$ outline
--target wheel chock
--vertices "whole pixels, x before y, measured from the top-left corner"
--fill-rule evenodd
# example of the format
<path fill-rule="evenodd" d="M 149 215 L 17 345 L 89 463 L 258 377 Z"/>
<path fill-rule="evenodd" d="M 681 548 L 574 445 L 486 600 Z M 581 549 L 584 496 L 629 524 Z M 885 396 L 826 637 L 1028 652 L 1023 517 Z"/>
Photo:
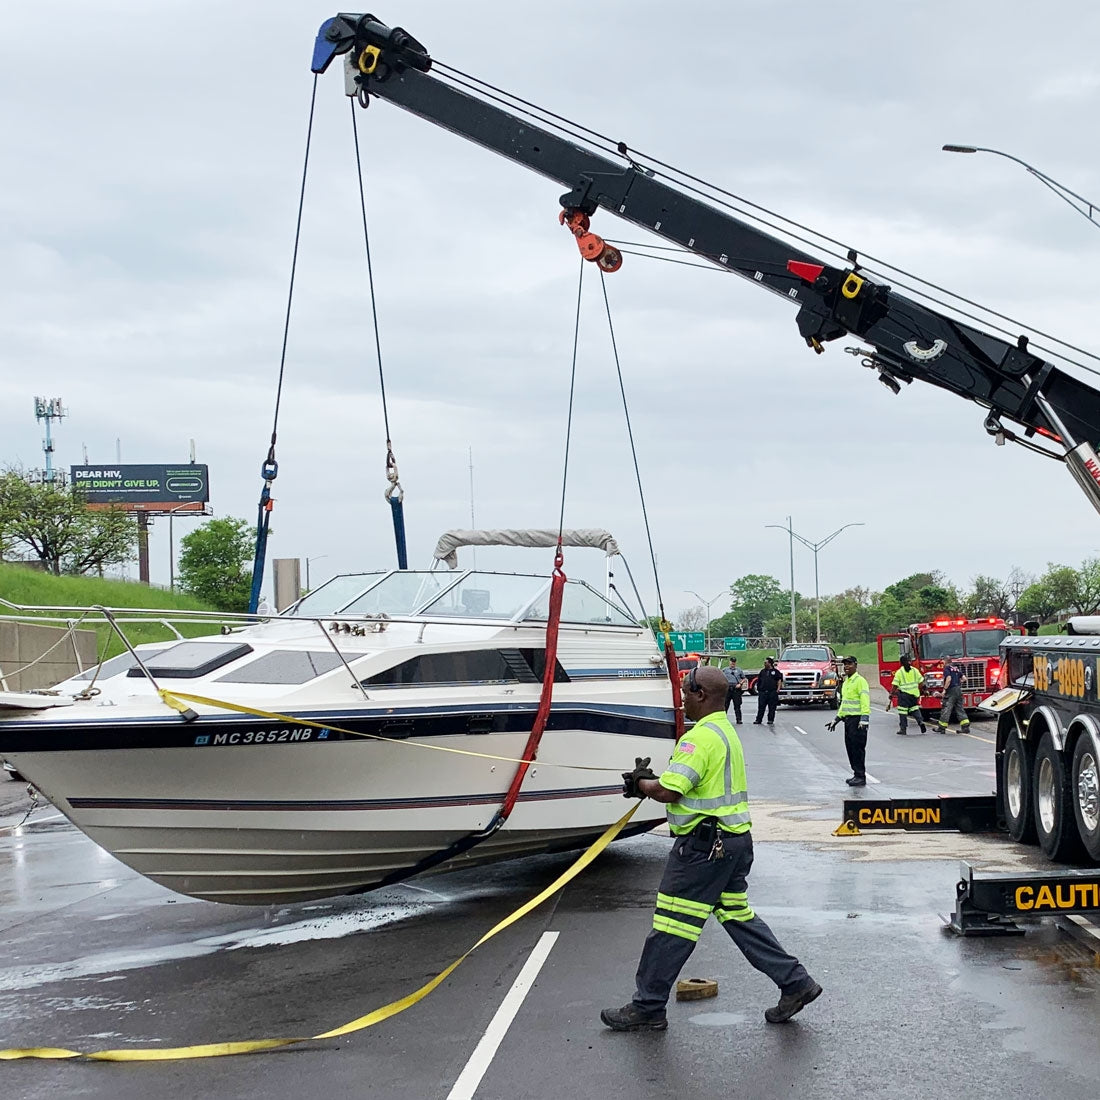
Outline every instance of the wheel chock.
<path fill-rule="evenodd" d="M 716 997 L 718 992 L 718 984 L 716 980 L 693 978 L 691 979 L 678 981 L 676 987 L 676 1000 L 681 1001 L 689 1001 L 706 999 Z"/>
<path fill-rule="evenodd" d="M 832 836 L 855 836 L 862 835 L 854 820 L 847 819 L 833 831 Z"/>

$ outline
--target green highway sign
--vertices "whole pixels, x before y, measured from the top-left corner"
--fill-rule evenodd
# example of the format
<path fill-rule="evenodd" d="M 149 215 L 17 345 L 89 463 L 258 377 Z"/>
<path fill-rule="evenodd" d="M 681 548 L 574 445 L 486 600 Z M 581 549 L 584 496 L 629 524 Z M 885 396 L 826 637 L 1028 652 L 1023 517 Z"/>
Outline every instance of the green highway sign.
<path fill-rule="evenodd" d="M 726 651 L 743 651 L 747 649 L 747 641 L 745 637 L 725 637 L 723 640 L 723 649 Z"/>
<path fill-rule="evenodd" d="M 675 653 L 685 653 L 691 651 L 703 651 L 706 641 L 704 632 L 685 631 L 670 631 L 670 635 Z M 663 647 L 664 643 L 664 635 L 660 632 L 656 632 L 658 644 Z"/>

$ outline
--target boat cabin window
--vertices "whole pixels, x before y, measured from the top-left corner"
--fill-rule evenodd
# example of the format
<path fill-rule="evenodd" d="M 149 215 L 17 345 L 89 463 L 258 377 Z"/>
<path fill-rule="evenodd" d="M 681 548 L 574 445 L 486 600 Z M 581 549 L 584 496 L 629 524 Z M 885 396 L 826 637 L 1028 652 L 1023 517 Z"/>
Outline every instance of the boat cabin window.
<path fill-rule="evenodd" d="M 128 651 L 104 662 L 101 668 L 93 667 L 70 678 L 80 681 L 102 680 L 123 673 L 131 669 L 137 669 L 137 664 L 132 654 Z M 158 653 L 162 652 L 167 646 L 161 646 L 156 648 L 146 650 L 138 649 L 138 653 L 142 660 L 146 661 Z"/>
<path fill-rule="evenodd" d="M 284 613 L 290 617 L 320 618 L 333 614 L 346 606 L 387 575 L 383 570 L 371 573 L 347 574 L 336 576 L 310 592 Z"/>
<path fill-rule="evenodd" d="M 268 653 L 218 678 L 216 682 L 251 683 L 266 683 L 288 685 L 304 683 L 344 665 L 339 656 L 333 651 L 310 651 L 280 650 Z"/>
<path fill-rule="evenodd" d="M 433 686 L 487 685 L 511 683 L 541 683 L 545 664 L 545 649 L 487 649 L 467 651 L 422 654 L 361 681 L 364 687 Z M 568 682 L 568 675 L 558 662 L 555 671 L 555 682 Z"/>
<path fill-rule="evenodd" d="M 611 603 L 584 582 L 570 580 L 565 584 L 562 598 L 561 621 L 573 623 L 633 626 L 637 625 L 629 615 Z M 547 621 L 549 612 L 549 590 L 546 590 L 524 616 L 524 620 Z"/>
<path fill-rule="evenodd" d="M 472 572 L 465 575 L 460 581 L 423 609 L 423 615 L 459 618 L 484 618 L 498 620 L 512 620 L 526 610 L 549 584 L 548 578 L 527 575 Z"/>
<path fill-rule="evenodd" d="M 252 646 L 245 643 L 219 640 L 201 641 L 195 640 L 176 644 L 146 660 L 142 658 L 150 673 L 154 676 L 169 678 L 196 678 L 204 676 L 252 652 Z M 126 674 L 130 677 L 144 677 L 144 671 L 135 665 Z"/>

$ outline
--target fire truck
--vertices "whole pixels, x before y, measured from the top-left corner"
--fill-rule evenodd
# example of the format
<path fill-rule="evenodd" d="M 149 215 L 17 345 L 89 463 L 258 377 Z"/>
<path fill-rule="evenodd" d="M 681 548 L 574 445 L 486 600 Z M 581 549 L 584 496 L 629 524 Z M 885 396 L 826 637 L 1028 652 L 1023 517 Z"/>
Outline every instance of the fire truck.
<path fill-rule="evenodd" d="M 925 675 L 925 690 L 920 699 L 922 712 L 937 711 L 940 706 L 944 665 L 947 659 L 954 657 L 963 670 L 963 707 L 974 709 L 1000 687 L 1002 682 L 1002 662 L 999 652 L 1000 643 L 1011 631 L 1005 620 L 995 617 L 973 619 L 945 618 L 909 625 L 904 632 L 878 635 L 877 643 L 880 684 L 887 692 L 891 692 L 894 672 L 899 668 L 901 655 L 909 654 L 913 665 Z M 895 659 L 891 642 L 895 643 L 898 651 Z"/>

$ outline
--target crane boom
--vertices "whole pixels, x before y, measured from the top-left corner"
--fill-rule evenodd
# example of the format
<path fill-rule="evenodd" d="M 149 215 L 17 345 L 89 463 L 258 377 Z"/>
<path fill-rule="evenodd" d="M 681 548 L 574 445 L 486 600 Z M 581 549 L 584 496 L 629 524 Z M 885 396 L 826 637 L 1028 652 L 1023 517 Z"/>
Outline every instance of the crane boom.
<path fill-rule="evenodd" d="M 857 351 L 896 394 L 901 384 L 920 379 L 988 409 L 983 427 L 1000 442 L 1022 440 L 1001 422 L 1003 417 L 1023 427 L 1025 436 L 1042 435 L 1059 450 L 1024 443 L 1065 463 L 1096 509 L 1100 512 L 1100 391 L 1031 352 L 1025 335 L 1013 343 L 925 306 L 862 274 L 855 253 L 848 252 L 849 267 L 833 267 L 683 188 L 672 185 L 632 157 L 625 145 L 605 155 L 492 102 L 496 98 L 432 74 L 433 60 L 423 45 L 401 28 L 389 28 L 372 15 L 340 14 L 324 22 L 317 36 L 311 69 L 322 74 L 337 56 L 345 55 L 345 90 L 365 106 L 374 98 L 387 101 L 570 188 L 560 199 L 564 216 L 590 216 L 601 208 L 797 304 L 796 324 L 804 341 L 819 353 L 828 341 L 852 334 L 871 346 Z"/>

